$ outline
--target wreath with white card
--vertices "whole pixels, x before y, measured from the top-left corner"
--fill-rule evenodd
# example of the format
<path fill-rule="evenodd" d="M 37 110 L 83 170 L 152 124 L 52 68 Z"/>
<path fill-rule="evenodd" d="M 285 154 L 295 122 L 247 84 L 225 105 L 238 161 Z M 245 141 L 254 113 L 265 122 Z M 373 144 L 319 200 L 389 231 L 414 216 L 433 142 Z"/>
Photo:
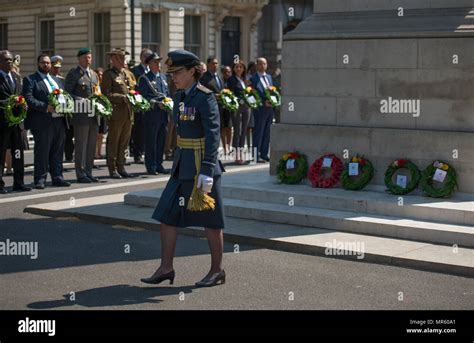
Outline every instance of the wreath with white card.
<path fill-rule="evenodd" d="M 416 165 L 409 160 L 403 159 L 398 159 L 390 164 L 385 173 L 385 177 L 384 181 L 388 191 L 393 194 L 400 195 L 408 194 L 415 189 L 420 181 L 421 175 L 420 171 Z M 407 169 L 410 173 L 410 180 L 408 183 L 408 176 L 398 174 L 395 183 L 394 180 L 394 176 L 396 172 L 401 169 Z"/>
<path fill-rule="evenodd" d="M 330 188 L 335 186 L 340 180 L 341 174 L 343 170 L 343 164 L 341 160 L 334 154 L 327 154 L 322 156 L 313 163 L 309 169 L 308 174 L 308 178 L 311 183 L 312 187 L 326 188 Z"/>
<path fill-rule="evenodd" d="M 308 164 L 306 156 L 296 151 L 289 153 L 285 153 L 280 160 L 277 166 L 277 176 L 280 183 L 291 184 L 296 184 L 301 182 L 305 177 L 307 173 L 308 168 Z"/>
<path fill-rule="evenodd" d="M 374 175 L 374 169 L 372 163 L 367 159 L 356 155 L 349 159 L 349 162 L 347 162 L 341 176 L 341 183 L 344 189 L 349 190 L 361 190 L 370 182 Z"/>
<path fill-rule="evenodd" d="M 458 185 L 457 180 L 457 175 L 454 167 L 443 161 L 436 160 L 425 168 L 422 174 L 420 183 L 424 194 L 430 197 L 441 198 L 449 197 L 453 195 Z"/>

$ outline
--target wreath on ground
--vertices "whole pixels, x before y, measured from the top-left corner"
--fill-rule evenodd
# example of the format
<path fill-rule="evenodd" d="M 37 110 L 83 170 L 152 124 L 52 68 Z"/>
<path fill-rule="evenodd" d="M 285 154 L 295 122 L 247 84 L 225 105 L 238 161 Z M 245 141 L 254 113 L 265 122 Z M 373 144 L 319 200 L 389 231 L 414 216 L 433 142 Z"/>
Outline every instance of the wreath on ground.
<path fill-rule="evenodd" d="M 341 174 L 343 170 L 343 164 L 341 160 L 334 154 L 326 154 L 317 159 L 310 167 L 308 173 L 308 178 L 311 183 L 312 187 L 326 188 L 330 188 L 336 185 L 340 180 Z M 326 176 L 328 171 L 330 171 L 330 175 Z"/>
<path fill-rule="evenodd" d="M 285 153 L 279 161 L 277 168 L 277 176 L 280 183 L 291 184 L 295 184 L 299 183 L 304 179 L 307 174 L 308 168 L 308 164 L 306 156 L 296 151 L 289 153 Z"/>
<path fill-rule="evenodd" d="M 21 124 L 27 116 L 27 111 L 28 107 L 26 101 L 24 97 L 20 95 L 12 95 L 8 97 L 8 98 L 4 107 L 0 107 L 4 109 L 5 117 L 9 127 Z"/>
<path fill-rule="evenodd" d="M 407 194 L 414 190 L 417 186 L 421 178 L 421 174 L 419 169 L 414 163 L 409 160 L 399 159 L 390 164 L 385 173 L 385 177 L 384 181 L 388 191 L 393 194 L 400 195 Z M 393 175 L 400 169 L 406 169 L 410 171 L 411 180 L 406 184 L 406 187 L 403 187 L 393 182 Z"/>
<path fill-rule="evenodd" d="M 450 197 L 454 194 L 455 190 L 458 186 L 457 179 L 457 175 L 454 167 L 443 161 L 435 161 L 427 166 L 425 170 L 422 173 L 421 179 L 420 183 L 424 194 L 430 197 L 439 198 Z M 443 185 L 440 187 L 434 187 L 436 183 Z"/>
<path fill-rule="evenodd" d="M 349 190 L 361 190 L 370 182 L 374 175 L 374 169 L 372 163 L 367 159 L 357 155 L 350 158 L 350 162 L 347 162 L 341 176 L 341 183 L 344 189 Z M 357 172 L 353 175 L 350 175 L 350 163 L 356 163 Z"/>

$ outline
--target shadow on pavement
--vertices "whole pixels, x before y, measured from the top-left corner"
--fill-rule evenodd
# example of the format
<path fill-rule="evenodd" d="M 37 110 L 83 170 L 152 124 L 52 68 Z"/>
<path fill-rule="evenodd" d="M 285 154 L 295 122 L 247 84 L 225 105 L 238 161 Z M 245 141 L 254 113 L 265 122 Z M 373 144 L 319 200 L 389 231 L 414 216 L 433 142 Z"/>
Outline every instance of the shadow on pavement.
<path fill-rule="evenodd" d="M 171 287 L 140 287 L 121 284 L 111 286 L 95 288 L 74 293 L 74 300 L 71 299 L 71 294 L 67 294 L 63 295 L 64 299 L 37 302 L 31 303 L 26 306 L 30 309 L 53 309 L 57 308 L 77 305 L 90 308 L 93 307 L 116 306 L 123 306 L 137 304 L 146 304 L 144 303 L 158 304 L 164 301 L 159 299 L 154 299 L 154 297 L 179 295 L 182 292 L 186 294 L 191 293 L 195 286 Z"/>

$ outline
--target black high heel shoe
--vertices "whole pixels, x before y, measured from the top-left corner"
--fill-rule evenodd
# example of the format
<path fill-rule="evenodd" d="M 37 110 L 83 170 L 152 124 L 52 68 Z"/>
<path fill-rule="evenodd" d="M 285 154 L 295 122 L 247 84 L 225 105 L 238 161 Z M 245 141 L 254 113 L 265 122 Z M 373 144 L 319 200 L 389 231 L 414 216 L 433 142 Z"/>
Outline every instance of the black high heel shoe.
<path fill-rule="evenodd" d="M 220 272 L 212 274 L 209 278 L 205 278 L 200 281 L 195 283 L 196 288 L 197 287 L 211 287 L 220 284 L 225 284 L 226 275 L 224 269 Z"/>
<path fill-rule="evenodd" d="M 165 280 L 170 280 L 170 285 L 174 284 L 175 272 L 173 269 L 171 272 L 164 274 L 156 276 L 153 276 L 149 278 L 142 278 L 141 281 L 148 284 L 158 284 Z"/>

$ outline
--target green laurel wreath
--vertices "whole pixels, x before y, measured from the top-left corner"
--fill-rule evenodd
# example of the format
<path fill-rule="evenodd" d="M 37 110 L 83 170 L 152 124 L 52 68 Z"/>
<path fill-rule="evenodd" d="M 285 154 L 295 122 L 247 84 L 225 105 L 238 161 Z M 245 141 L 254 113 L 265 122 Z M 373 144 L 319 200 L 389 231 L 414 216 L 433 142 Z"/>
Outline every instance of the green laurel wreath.
<path fill-rule="evenodd" d="M 421 179 L 420 183 L 424 194 L 427 196 L 437 198 L 444 198 L 451 197 L 454 193 L 456 188 L 458 187 L 456 170 L 452 166 L 447 163 L 443 161 L 435 161 L 427 166 L 422 173 Z M 433 177 L 437 168 L 441 168 L 447 172 L 444 183 L 442 187 L 438 188 L 433 187 Z"/>
<path fill-rule="evenodd" d="M 226 88 L 221 91 L 220 92 L 218 98 L 223 107 L 227 110 L 231 112 L 237 112 L 239 108 L 239 102 L 237 97 L 227 88 Z"/>
<path fill-rule="evenodd" d="M 393 194 L 400 195 L 408 194 L 415 189 L 420 181 L 421 177 L 420 171 L 416 165 L 409 160 L 399 159 L 390 164 L 385 173 L 384 181 L 388 191 Z M 393 176 L 398 169 L 405 169 L 409 170 L 411 175 L 411 179 L 406 188 L 403 188 L 393 183 Z"/>
<path fill-rule="evenodd" d="M 142 96 L 141 97 L 140 99 L 137 99 L 137 96 L 140 95 L 138 91 L 132 90 L 131 89 L 127 95 L 127 97 L 132 108 L 133 112 L 146 112 L 150 110 L 151 109 L 151 105 L 149 101 Z"/>
<path fill-rule="evenodd" d="M 28 106 L 24 97 L 20 95 L 12 95 L 8 97 L 8 98 L 4 107 L 0 107 L 4 109 L 5 117 L 9 127 L 21 124 L 25 119 L 27 115 Z"/>
<path fill-rule="evenodd" d="M 308 169 L 308 164 L 306 156 L 295 151 L 296 152 L 288 153 L 284 154 L 280 160 L 277 166 L 277 176 L 280 183 L 291 184 L 295 184 L 299 183 L 306 177 Z M 291 176 L 287 175 L 287 171 L 286 166 L 288 159 L 295 159 L 296 174 Z"/>
<path fill-rule="evenodd" d="M 92 105 L 94 106 L 95 113 L 99 116 L 107 119 L 111 117 L 112 115 L 113 107 L 110 101 L 105 95 L 101 95 L 93 94 L 88 98 L 92 101 Z"/>
<path fill-rule="evenodd" d="M 357 191 L 363 189 L 372 179 L 374 175 L 374 169 L 372 163 L 367 159 L 356 155 L 349 160 L 345 165 L 344 169 L 341 176 L 341 183 L 344 189 Z M 359 175 L 355 176 L 349 176 L 349 162 L 357 163 L 358 162 L 360 167 L 360 171 Z"/>
<path fill-rule="evenodd" d="M 252 109 L 256 109 L 262 105 L 262 101 L 260 95 L 259 95 L 257 90 L 256 90 L 250 86 L 247 86 L 244 92 L 244 100 L 247 105 Z M 249 101 L 249 97 L 250 98 L 253 97 L 255 101 L 253 102 Z"/>
<path fill-rule="evenodd" d="M 55 110 L 55 112 L 65 117 L 71 118 L 73 114 L 74 110 L 74 101 L 71 95 L 67 92 L 61 89 L 56 89 L 52 92 L 48 94 L 48 104 L 52 106 Z M 59 102 L 59 97 L 61 94 L 65 97 L 66 104 L 64 105 Z"/>
<path fill-rule="evenodd" d="M 279 107 L 281 104 L 281 96 L 276 87 L 274 86 L 273 85 L 270 89 L 266 88 L 265 89 L 265 95 L 267 99 L 273 107 Z"/>

